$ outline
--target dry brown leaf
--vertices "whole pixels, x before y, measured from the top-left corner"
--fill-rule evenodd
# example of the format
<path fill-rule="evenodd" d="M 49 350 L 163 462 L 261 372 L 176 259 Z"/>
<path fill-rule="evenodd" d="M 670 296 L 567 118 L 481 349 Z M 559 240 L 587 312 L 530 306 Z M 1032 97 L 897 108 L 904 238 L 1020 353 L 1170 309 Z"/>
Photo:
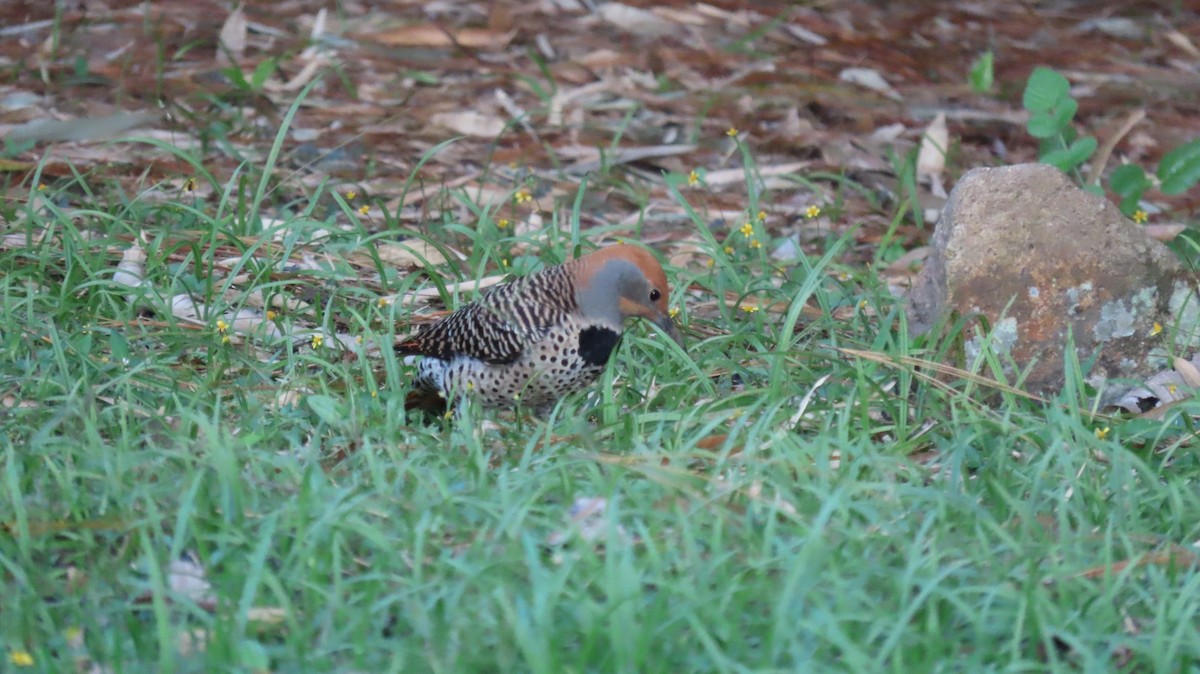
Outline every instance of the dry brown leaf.
<path fill-rule="evenodd" d="M 243 9 L 243 4 L 238 4 L 227 17 L 221 29 L 219 36 L 219 43 L 220 47 L 217 51 L 216 57 L 218 62 L 225 65 L 231 65 L 231 59 L 235 60 L 243 55 L 245 51 L 247 38 L 247 21 Z"/>
<path fill-rule="evenodd" d="M 1189 550 L 1179 546 L 1171 545 L 1167 551 L 1152 553 L 1133 559 L 1116 561 L 1112 563 L 1087 569 L 1079 573 L 1079 577 L 1093 579 L 1102 578 L 1110 574 L 1114 575 L 1122 573 L 1125 569 L 1131 566 L 1137 567 L 1150 565 L 1187 567 L 1197 563 L 1197 556 Z"/>
<path fill-rule="evenodd" d="M 1165 33 L 1166 39 L 1172 44 L 1185 52 L 1193 58 L 1200 59 L 1200 51 L 1192 41 L 1185 35 L 1177 30 L 1170 30 Z"/>
<path fill-rule="evenodd" d="M 484 28 L 466 28 L 456 31 L 450 31 L 436 24 L 418 24 L 388 30 L 369 36 L 375 41 L 386 45 L 399 46 L 448 47 L 458 46 L 472 48 L 501 48 L 507 46 L 515 36 L 517 31 L 499 32 Z"/>
<path fill-rule="evenodd" d="M 925 177 L 934 177 L 939 176 L 944 172 L 946 151 L 949 146 L 949 134 L 944 113 L 939 112 L 933 121 L 929 124 L 921 138 L 916 169 L 918 176 Z"/>
<path fill-rule="evenodd" d="M 0 249 L 15 249 L 32 247 L 40 243 L 48 229 L 42 228 L 35 232 L 24 233 L 5 234 L 0 240 Z"/>
<path fill-rule="evenodd" d="M 903 98 L 880 73 L 873 69 L 856 67 L 843 69 L 838 75 L 838 79 L 879 93 L 891 99 L 899 101 Z"/>
<path fill-rule="evenodd" d="M 664 35 L 674 29 L 673 24 L 651 11 L 615 2 L 606 2 L 596 8 L 595 13 L 604 21 L 620 29 L 633 34 L 646 37 L 656 37 Z"/>
<path fill-rule="evenodd" d="M 430 123 L 442 127 L 459 134 L 480 138 L 494 139 L 505 130 L 505 122 L 496 116 L 468 110 L 467 111 L 443 112 L 434 114 L 430 119 Z"/>
<path fill-rule="evenodd" d="M 227 314 L 226 318 L 229 325 L 228 329 L 241 334 L 250 334 L 257 333 L 272 337 L 280 337 L 284 335 L 275 323 L 258 311 L 242 309 L 231 315 Z"/>
<path fill-rule="evenodd" d="M 190 295 L 182 294 L 174 296 L 171 300 L 171 312 L 175 317 L 194 324 L 202 324 L 200 317 L 204 307 L 196 303 Z"/>
<path fill-rule="evenodd" d="M 1183 358 L 1176 357 L 1172 360 L 1175 371 L 1179 373 L 1185 384 L 1194 389 L 1200 389 L 1200 371 L 1195 364 Z"/>
<path fill-rule="evenodd" d="M 144 283 L 145 271 L 145 263 L 147 259 L 147 254 L 139 241 L 143 237 L 140 233 L 138 238 L 134 240 L 133 245 L 124 251 L 113 277 L 114 283 L 136 289 Z"/>
<path fill-rule="evenodd" d="M 574 60 L 580 65 L 592 69 L 598 69 L 611 68 L 629 64 L 635 61 L 634 56 L 628 52 L 623 52 L 605 48 L 601 48 L 590 52 Z"/>
<path fill-rule="evenodd" d="M 186 555 L 181 558 L 173 560 L 169 563 L 167 578 L 169 588 L 173 593 L 187 598 L 200 605 L 205 605 L 215 603 L 215 597 L 212 592 L 212 587 L 206 576 L 206 569 L 192 555 Z"/>
<path fill-rule="evenodd" d="M 1187 225 L 1182 223 L 1159 223 L 1143 225 L 1143 228 L 1149 236 L 1157 240 L 1167 242 L 1172 240 L 1187 229 Z"/>
<path fill-rule="evenodd" d="M 705 184 L 711 187 L 715 187 L 745 182 L 745 168 L 735 168 L 709 172 L 704 179 Z M 780 176 L 799 172 L 811 166 L 813 162 L 803 161 L 769 166 L 762 166 L 755 169 L 754 174 L 764 177 Z"/>
<path fill-rule="evenodd" d="M 399 243 L 380 243 L 376 245 L 376 250 L 381 260 L 395 267 L 414 269 L 412 268 L 431 267 L 446 263 L 446 257 L 435 247 L 424 241 L 416 239 Z"/>
<path fill-rule="evenodd" d="M 620 148 L 603 154 L 599 148 L 577 146 L 572 149 L 578 160 L 564 168 L 567 172 L 576 174 L 596 171 L 604 165 L 611 166 L 690 153 L 697 149 L 695 145 L 679 145 L 657 145 L 653 146 Z"/>
<path fill-rule="evenodd" d="M 34 120 L 12 127 L 4 139 L 9 143 L 28 142 L 55 142 L 59 141 L 78 142 L 102 140 L 117 136 L 141 125 L 156 121 L 161 117 L 157 112 L 144 111 L 131 113 L 121 112 L 102 116 L 67 119 L 42 119 Z M 106 157 L 111 158 L 113 153 L 109 150 Z"/>
<path fill-rule="evenodd" d="M 789 23 L 782 26 L 783 31 L 790 35 L 798 41 L 817 46 L 825 46 L 829 41 L 824 37 L 799 25 Z"/>
<path fill-rule="evenodd" d="M 507 277 L 503 275 L 495 275 L 482 278 L 477 281 L 471 280 L 445 285 L 447 292 L 451 294 L 457 292 L 461 294 L 468 294 L 504 282 Z M 406 303 L 434 301 L 441 296 L 438 287 L 427 287 L 407 294 L 402 298 L 397 298 Z"/>
<path fill-rule="evenodd" d="M 273 78 L 264 83 L 264 89 L 273 93 L 295 92 L 303 88 L 323 70 L 331 61 L 322 53 L 316 53 L 308 60 L 300 71 L 286 82 L 279 82 Z"/>
<path fill-rule="evenodd" d="M 282 623 L 287 618 L 287 610 L 281 607 L 252 607 L 247 612 L 247 620 L 261 623 L 274 624 Z"/>

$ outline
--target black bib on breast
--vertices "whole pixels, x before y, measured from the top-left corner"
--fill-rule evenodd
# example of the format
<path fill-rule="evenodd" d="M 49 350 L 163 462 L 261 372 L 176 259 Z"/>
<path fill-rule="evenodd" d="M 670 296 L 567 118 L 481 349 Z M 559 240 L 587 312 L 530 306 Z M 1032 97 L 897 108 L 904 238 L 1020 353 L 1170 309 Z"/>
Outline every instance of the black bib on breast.
<path fill-rule="evenodd" d="M 588 364 L 598 366 L 605 366 L 620 340 L 620 334 L 606 327 L 589 326 L 580 331 L 578 354 Z"/>

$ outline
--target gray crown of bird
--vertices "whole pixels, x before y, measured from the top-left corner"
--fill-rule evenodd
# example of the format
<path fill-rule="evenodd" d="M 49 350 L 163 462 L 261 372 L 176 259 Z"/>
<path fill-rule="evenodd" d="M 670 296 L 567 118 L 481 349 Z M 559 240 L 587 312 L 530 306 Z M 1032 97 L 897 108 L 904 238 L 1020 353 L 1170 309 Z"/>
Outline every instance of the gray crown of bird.
<path fill-rule="evenodd" d="M 486 407 L 510 407 L 518 404 L 542 411 L 567 394 L 586 388 L 600 375 L 618 344 L 627 318 L 638 317 L 652 321 L 679 343 L 683 342 L 667 308 L 669 289 L 664 271 L 652 254 L 632 244 L 617 244 L 483 292 L 477 300 L 426 326 L 395 346 L 397 355 L 421 356 L 406 407 L 436 414 L 445 411 L 447 403 L 470 395 Z"/>

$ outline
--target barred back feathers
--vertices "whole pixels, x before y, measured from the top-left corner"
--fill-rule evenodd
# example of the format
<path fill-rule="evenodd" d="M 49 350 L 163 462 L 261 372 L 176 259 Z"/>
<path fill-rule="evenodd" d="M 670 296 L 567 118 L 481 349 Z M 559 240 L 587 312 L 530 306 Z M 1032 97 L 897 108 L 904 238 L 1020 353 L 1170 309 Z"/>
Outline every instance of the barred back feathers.
<path fill-rule="evenodd" d="M 642 317 L 652 321 L 678 341 L 680 336 L 667 311 L 668 284 L 661 266 L 649 252 L 635 246 L 621 243 L 484 292 L 478 300 L 425 327 L 395 346 L 399 355 L 420 356 L 413 392 L 406 407 L 438 412 L 450 401 L 471 394 L 487 407 L 512 406 L 518 403 L 536 408 L 546 408 L 565 395 L 589 386 L 598 376 L 619 343 L 625 318 Z"/>

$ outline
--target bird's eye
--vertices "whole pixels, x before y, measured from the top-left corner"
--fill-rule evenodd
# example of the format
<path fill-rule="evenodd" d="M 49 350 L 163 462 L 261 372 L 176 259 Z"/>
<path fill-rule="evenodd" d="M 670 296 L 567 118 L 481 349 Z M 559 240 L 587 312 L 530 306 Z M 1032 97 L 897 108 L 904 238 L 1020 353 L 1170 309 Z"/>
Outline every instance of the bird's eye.
<path fill-rule="evenodd" d="M 657 302 L 661 297 L 661 292 L 657 289 L 652 289 L 649 296 L 651 302 Z"/>

